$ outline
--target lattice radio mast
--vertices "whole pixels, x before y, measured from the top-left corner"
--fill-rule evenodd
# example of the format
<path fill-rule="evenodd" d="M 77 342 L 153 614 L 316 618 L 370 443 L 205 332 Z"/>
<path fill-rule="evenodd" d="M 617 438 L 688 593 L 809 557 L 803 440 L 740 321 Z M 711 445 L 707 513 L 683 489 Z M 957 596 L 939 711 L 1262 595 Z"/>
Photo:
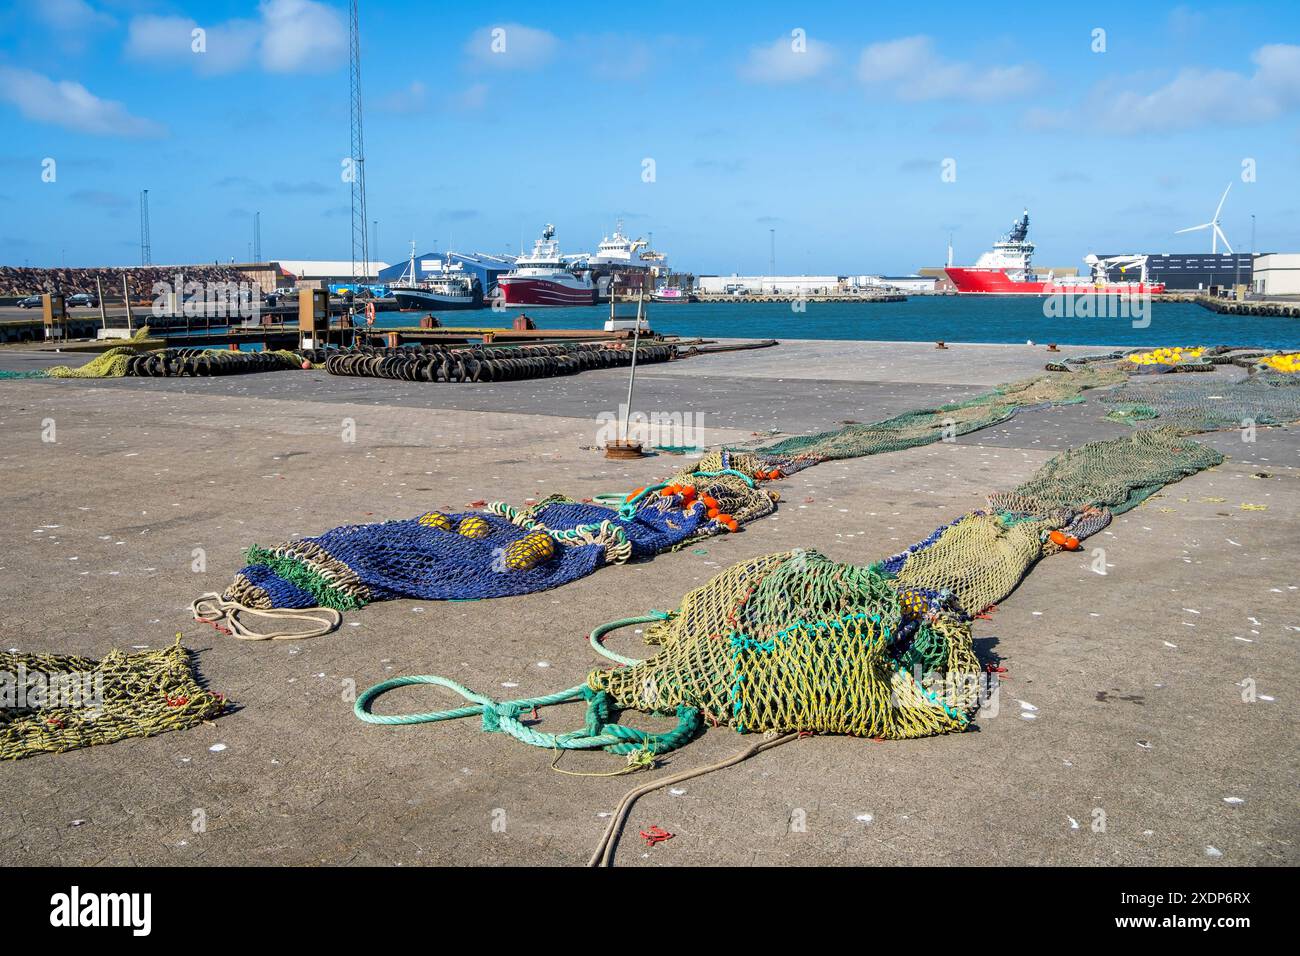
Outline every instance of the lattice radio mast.
<path fill-rule="evenodd" d="M 369 274 L 367 219 L 364 163 L 363 119 L 361 91 L 358 0 L 350 0 L 350 56 L 351 148 L 352 171 L 351 211 L 352 221 L 352 262 L 354 283 L 367 281 Z"/>
<path fill-rule="evenodd" d="M 140 234 L 141 266 L 148 266 L 152 264 L 150 232 L 150 222 L 148 200 L 148 190 L 146 189 L 140 192 Z"/>

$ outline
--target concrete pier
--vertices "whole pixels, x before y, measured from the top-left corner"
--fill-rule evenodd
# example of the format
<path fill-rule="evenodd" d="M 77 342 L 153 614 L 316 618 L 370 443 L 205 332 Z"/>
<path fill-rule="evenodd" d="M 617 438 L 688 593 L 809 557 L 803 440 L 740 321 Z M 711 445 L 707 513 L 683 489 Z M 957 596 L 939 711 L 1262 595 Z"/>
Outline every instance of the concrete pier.
<path fill-rule="evenodd" d="M 897 551 L 1025 478 L 1061 449 L 1127 432 L 1096 402 L 1029 412 L 951 443 L 817 466 L 781 482 L 779 512 L 735 534 L 641 564 L 612 567 L 559 590 L 486 602 L 387 601 L 347 614 L 339 631 L 310 641 L 238 642 L 190 619 L 191 598 L 227 586 L 246 546 L 473 502 L 626 491 L 673 472 L 688 459 L 670 455 L 613 463 L 596 451 L 598 414 L 617 411 L 628 381 L 620 369 L 565 378 L 478 385 L 433 385 L 292 371 L 216 379 L 0 380 L 0 494 L 7 534 L 0 566 L 0 640 L 5 648 L 90 655 L 168 645 L 178 631 L 197 654 L 203 678 L 238 707 L 210 725 L 7 765 L 0 864 L 582 864 L 620 796 L 632 786 L 727 757 L 754 740 L 716 727 L 650 774 L 572 777 L 552 771 L 553 755 L 480 730 L 477 721 L 383 729 L 355 720 L 348 693 L 397 674 L 440 673 L 500 699 L 572 687 L 602 661 L 585 636 L 602 621 L 677 605 L 683 594 L 743 558 L 804 545 L 843 561 L 868 562 Z M 1231 456 L 1225 464 L 1167 488 L 1075 553 L 1047 558 L 975 633 L 978 653 L 1007 667 L 998 713 L 967 734 L 904 742 L 812 737 L 640 800 L 630 818 L 617 865 L 921 864 L 1296 865 L 1300 599 L 1300 432 L 1260 428 L 1254 444 L 1229 431 L 1201 439 Z M 637 371 L 637 409 L 698 414 L 709 444 L 820 430 L 965 398 L 1041 370 L 1046 361 L 1103 349 L 954 344 L 785 342 L 773 349 L 702 356 Z M 451 696 L 432 688 L 394 693 L 386 710 L 452 707 Z M 0 369 L 33 369 L 67 361 L 67 355 L 0 349 Z M 560 769 L 598 773 L 618 769 L 617 757 L 566 754 Z M 579 727 L 579 707 L 544 710 L 542 731 Z M 677 835 L 650 851 L 634 835 L 654 823 Z M 608 640 L 622 654 L 646 654 L 631 628 Z M 1105 576 L 1095 572 L 1093 547 L 1103 547 Z M 343 441 L 345 419 L 355 423 L 355 443 Z M 668 725 L 629 714 L 637 727 Z"/>

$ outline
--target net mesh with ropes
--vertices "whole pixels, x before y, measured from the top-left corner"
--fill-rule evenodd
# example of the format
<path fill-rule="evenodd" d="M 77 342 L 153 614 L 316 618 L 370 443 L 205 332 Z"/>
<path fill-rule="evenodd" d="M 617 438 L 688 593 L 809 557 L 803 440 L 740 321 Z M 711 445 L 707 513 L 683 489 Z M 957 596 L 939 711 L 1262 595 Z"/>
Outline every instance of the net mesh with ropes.
<path fill-rule="evenodd" d="M 469 535 L 470 514 L 338 528 L 321 536 L 247 551 L 248 563 L 221 597 L 227 624 L 245 607 L 263 610 L 320 606 L 344 611 L 374 600 L 397 597 L 433 599 L 494 597 L 521 594 L 562 585 L 594 571 L 599 565 L 643 558 L 733 530 L 773 511 L 780 496 L 763 485 L 823 460 L 870 455 L 933 442 L 1003 422 L 1021 408 L 1080 402 L 1084 392 L 1124 382 L 1126 374 L 1100 362 L 1007 385 L 968 401 L 747 449 L 734 448 L 713 452 L 659 484 L 638 490 L 614 507 L 554 495 L 525 510 L 495 502 Z M 1218 462 L 1214 452 L 1178 439 L 1178 435 L 1236 423 L 1236 416 L 1250 410 L 1261 425 L 1300 419 L 1295 376 L 1258 373 L 1238 382 L 1216 380 L 1200 386 L 1181 374 L 1099 393 L 1120 409 L 1150 409 L 1130 419 L 1163 419 L 1117 444 L 1087 445 L 1059 456 L 1030 483 L 994 501 L 994 514 L 966 520 L 958 533 L 971 541 L 961 575 L 973 581 L 988 561 L 1018 577 L 1034 556 L 1022 543 L 1053 530 L 1093 532 L 1114 511 L 1126 511 L 1163 484 Z M 988 605 L 988 587 L 963 583 L 961 606 L 972 613 Z M 516 543 L 533 532 L 550 536 L 558 547 L 537 551 Z M 1211 401 L 1225 402 L 1216 418 L 1206 413 Z M 1017 561 L 1009 561 L 982 548 L 1016 553 Z M 959 540 L 955 531 L 944 546 Z"/>
<path fill-rule="evenodd" d="M 698 709 L 709 723 L 729 725 L 740 732 L 807 731 L 893 738 L 925 736 L 963 729 L 975 700 L 979 667 L 972 647 L 969 626 L 947 611 L 917 613 L 883 575 L 871 569 L 836 563 L 812 550 L 769 555 L 738 564 L 687 595 L 673 617 L 648 631 L 647 641 L 662 648 L 653 658 L 626 668 L 594 671 L 587 680 L 593 690 L 608 692 L 619 706 L 661 714 L 683 705 Z M 930 667 L 920 680 L 908 665 L 910 659 Z M 938 693 L 931 688 L 942 684 L 948 688 Z"/>
<path fill-rule="evenodd" d="M 818 434 L 789 438 L 751 450 L 768 457 L 787 458 L 797 467 L 803 467 L 821 460 L 858 457 L 910 448 L 969 433 L 1006 421 L 1022 409 L 1047 405 L 1072 404 L 1082 401 L 1086 390 L 1122 383 L 1125 374 L 1114 369 L 1089 365 L 1071 373 L 1056 373 L 1009 384 L 965 401 L 907 413 L 874 424 L 853 424 Z"/>
<path fill-rule="evenodd" d="M 69 655 L 0 653 L 0 671 L 7 675 L 4 706 L 0 708 L 0 759 L 17 759 L 41 753 L 57 753 L 83 747 L 189 728 L 221 715 L 229 705 L 225 698 L 202 687 L 195 675 L 188 652 L 181 644 L 178 640 L 168 648 L 127 655 L 115 649 L 101 660 Z"/>
<path fill-rule="evenodd" d="M 1300 419 L 1300 375 L 1264 370 L 1235 381 L 1214 380 L 1206 381 L 1201 377 L 1164 377 L 1155 380 L 1130 382 L 1105 394 L 1101 400 L 1112 407 L 1106 417 L 1113 421 L 1132 423 L 1154 420 L 1188 434 L 1252 425 L 1283 425 Z"/>
<path fill-rule="evenodd" d="M 704 725 L 728 725 L 744 733 L 819 732 L 898 739 L 958 731 L 966 728 L 980 700 L 979 664 L 972 646 L 970 624 L 976 615 L 1007 597 L 1041 557 L 1080 547 L 1080 541 L 1106 527 L 1112 509 L 1126 511 L 1159 487 L 1219 463 L 1223 456 L 1167 429 L 1152 429 L 1114 440 L 1092 443 L 1056 456 L 1016 489 L 989 496 L 988 508 L 953 520 L 907 550 L 865 567 L 839 563 L 813 550 L 786 551 L 739 562 L 688 594 L 673 612 L 615 623 L 654 620 L 645 637 L 659 652 L 640 662 L 606 651 L 593 633 L 593 647 L 625 666 L 592 671 L 581 686 L 533 700 L 496 702 L 440 677 L 397 678 L 369 689 L 356 702 L 355 711 L 362 720 L 389 725 L 482 716 L 486 730 L 506 732 L 536 747 L 606 749 L 636 758 L 680 746 Z M 475 704 L 452 711 L 389 716 L 372 713 L 373 700 L 388 690 L 416 682 L 451 687 Z M 543 704 L 579 699 L 589 702 L 586 728 L 569 734 L 543 734 L 518 722 L 521 712 Z M 630 730 L 611 720 L 619 708 L 678 718 L 678 728 L 665 736 Z"/>

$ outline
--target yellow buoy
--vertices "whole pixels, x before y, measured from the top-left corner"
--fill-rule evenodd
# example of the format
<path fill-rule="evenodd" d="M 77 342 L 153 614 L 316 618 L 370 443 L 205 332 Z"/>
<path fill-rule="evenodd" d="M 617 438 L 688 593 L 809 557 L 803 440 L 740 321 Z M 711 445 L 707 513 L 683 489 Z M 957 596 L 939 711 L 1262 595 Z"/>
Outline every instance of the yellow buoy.
<path fill-rule="evenodd" d="M 430 512 L 421 516 L 418 520 L 419 524 L 426 527 L 431 527 L 446 531 L 452 531 L 452 525 L 450 519 L 444 514 L 437 512 Z"/>
<path fill-rule="evenodd" d="M 491 532 L 491 525 L 483 518 L 475 515 L 471 515 L 461 520 L 456 529 L 460 535 L 473 539 L 480 539 L 488 536 Z"/>
<path fill-rule="evenodd" d="M 512 570 L 522 571 L 531 569 L 555 556 L 555 545 L 550 536 L 543 532 L 533 532 L 512 543 L 506 548 L 505 565 Z"/>

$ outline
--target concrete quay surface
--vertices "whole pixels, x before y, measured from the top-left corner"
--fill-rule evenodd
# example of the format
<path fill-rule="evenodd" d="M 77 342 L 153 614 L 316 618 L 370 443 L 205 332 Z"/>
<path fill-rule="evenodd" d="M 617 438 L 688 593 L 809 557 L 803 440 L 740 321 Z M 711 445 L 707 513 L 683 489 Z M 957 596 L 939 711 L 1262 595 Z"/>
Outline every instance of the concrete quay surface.
<path fill-rule="evenodd" d="M 10 763 L 0 813 L 0 864 L 350 864 L 581 865 L 621 795 L 634 785 L 731 756 L 753 739 L 715 727 L 648 774 L 576 777 L 552 770 L 554 755 L 481 730 L 477 719 L 389 729 L 355 720 L 347 693 L 398 674 L 443 674 L 500 700 L 576 686 L 599 665 L 585 637 L 599 622 L 677 605 L 684 593 L 743 558 L 803 545 L 843 561 L 868 562 L 897 551 L 1029 475 L 1061 448 L 1126 433 L 1098 402 L 1023 412 L 1003 425 L 920 449 L 819 465 L 782 482 L 779 512 L 732 535 L 640 564 L 612 567 L 552 592 L 477 602 L 386 601 L 348 614 L 337 633 L 307 641 L 238 642 L 190 619 L 190 600 L 228 585 L 246 546 L 486 500 L 625 491 L 669 474 L 690 459 L 665 454 L 633 462 L 607 462 L 596 450 L 600 416 L 615 414 L 627 391 L 624 369 L 557 379 L 478 385 L 408 383 L 290 372 L 206 379 L 0 380 L 0 484 L 5 546 L 0 556 L 0 647 L 87 655 L 164 646 L 180 631 L 207 682 L 238 705 L 209 726 Z M 617 865 L 848 864 L 1295 865 L 1300 594 L 1300 437 L 1295 429 L 1261 429 L 1254 444 L 1229 431 L 1203 437 L 1231 457 L 1225 464 L 1167 488 L 1074 553 L 1045 559 L 975 633 L 981 658 L 1007 667 L 997 712 L 965 734 L 902 742 L 810 737 L 638 801 L 619 847 Z M 786 341 L 774 349 L 697 357 L 638 371 L 637 410 L 696 415 L 709 445 L 820 430 L 959 399 L 1040 371 L 1049 356 L 1042 347 Z M 382 712 L 458 706 L 450 693 L 423 687 L 395 692 L 379 703 Z M 609 754 L 566 754 L 559 770 L 606 774 L 622 764 Z M 39 368 L 67 357 L 4 349 L 0 369 Z M 580 727 L 579 705 L 543 710 L 539 730 Z M 609 637 L 614 650 L 645 656 L 631 628 Z M 651 849 L 636 834 L 653 823 L 676 835 Z M 627 713 L 631 725 L 666 728 L 669 722 Z M 1105 576 L 1094 572 L 1096 547 L 1105 548 Z M 207 571 L 193 571 L 195 548 L 204 551 Z M 342 441 L 346 419 L 355 422 L 355 443 Z"/>

